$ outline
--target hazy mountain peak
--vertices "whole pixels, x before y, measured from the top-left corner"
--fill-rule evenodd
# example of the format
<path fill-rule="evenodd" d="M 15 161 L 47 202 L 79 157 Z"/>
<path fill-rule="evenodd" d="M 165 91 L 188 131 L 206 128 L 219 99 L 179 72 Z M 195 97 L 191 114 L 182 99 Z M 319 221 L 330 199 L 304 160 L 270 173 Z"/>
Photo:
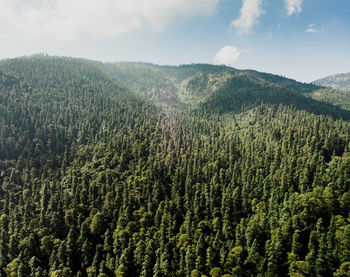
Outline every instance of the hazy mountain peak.
<path fill-rule="evenodd" d="M 342 74 L 337 74 L 325 77 L 317 80 L 313 83 L 323 86 L 330 87 L 336 89 L 346 90 L 350 90 L 350 73 L 340 73 Z"/>

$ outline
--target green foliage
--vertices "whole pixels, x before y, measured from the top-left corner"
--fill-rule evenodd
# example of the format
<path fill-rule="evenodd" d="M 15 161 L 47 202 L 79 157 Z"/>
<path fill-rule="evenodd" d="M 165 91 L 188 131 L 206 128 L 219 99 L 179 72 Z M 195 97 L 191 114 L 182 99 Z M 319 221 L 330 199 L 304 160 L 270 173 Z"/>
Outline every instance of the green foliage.
<path fill-rule="evenodd" d="M 346 277 L 350 275 L 350 262 L 344 262 L 346 263 L 342 263 L 339 269 L 335 272 L 333 276 L 336 277 Z"/>
<path fill-rule="evenodd" d="M 347 110 L 350 110 L 350 87 L 347 91 L 333 89 L 331 88 L 321 88 L 308 93 L 307 95 L 311 96 L 313 99 L 324 102 L 339 106 L 340 107 Z"/>
<path fill-rule="evenodd" d="M 350 201 L 350 124 L 343 110 L 305 98 L 302 94 L 311 93 L 316 86 L 301 84 L 278 76 L 207 65 L 193 65 L 174 67 L 162 67 L 145 64 L 106 65 L 89 61 L 52 57 L 31 57 L 4 61 L 0 66 L 0 275 L 5 276 L 289 276 L 345 276 L 349 275 L 350 239 L 349 205 Z M 140 98 L 142 93 L 151 99 Z M 169 96 L 174 101 L 164 101 Z"/>
<path fill-rule="evenodd" d="M 237 70 L 230 67 L 199 64 L 176 66 L 160 66 L 144 63 L 116 63 L 114 64 L 106 64 L 103 68 L 118 79 L 128 87 L 132 88 L 136 93 L 153 100 L 163 108 L 180 108 L 187 107 L 201 111 L 221 113 L 232 112 L 238 113 L 258 106 L 262 103 L 293 106 L 297 109 L 306 110 L 313 113 L 330 115 L 336 118 L 350 118 L 350 94 L 347 92 L 325 89 L 317 85 L 301 83 L 281 76 L 249 70 Z M 330 105 L 329 103 L 339 106 L 340 108 Z"/>

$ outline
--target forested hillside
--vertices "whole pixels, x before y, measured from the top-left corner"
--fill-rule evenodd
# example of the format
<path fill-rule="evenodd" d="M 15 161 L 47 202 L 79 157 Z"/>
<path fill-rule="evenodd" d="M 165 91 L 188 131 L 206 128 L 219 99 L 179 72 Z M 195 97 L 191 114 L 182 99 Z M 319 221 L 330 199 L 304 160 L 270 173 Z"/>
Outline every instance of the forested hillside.
<path fill-rule="evenodd" d="M 350 125 L 348 111 L 304 96 L 320 88 L 257 72 L 241 71 L 223 66 L 193 65 L 174 67 L 162 67 L 146 64 L 105 64 L 77 59 L 36 56 L 2 61 L 0 69 L 0 276 L 187 276 L 350 276 Z"/>
<path fill-rule="evenodd" d="M 314 83 L 322 86 L 332 87 L 330 88 L 345 90 L 350 91 L 350 73 L 341 73 L 343 74 L 338 74 L 330 76 L 314 81 Z"/>
<path fill-rule="evenodd" d="M 200 64 L 173 66 L 161 66 L 143 63 L 117 63 L 102 65 L 104 69 L 138 94 L 143 95 L 164 107 L 184 107 L 197 108 L 201 106 L 209 106 L 218 111 L 224 112 L 231 111 L 240 112 L 246 108 L 258 107 L 261 103 L 280 104 L 289 106 L 293 105 L 296 109 L 305 110 L 313 113 L 330 115 L 334 117 L 350 118 L 350 114 L 340 109 L 350 110 L 350 93 L 342 91 L 326 88 L 311 84 L 302 83 L 281 76 L 249 70 L 239 70 L 225 66 L 217 66 L 205 64 Z"/>
<path fill-rule="evenodd" d="M 343 90 L 328 88 L 322 88 L 317 90 L 313 91 L 309 94 L 313 99 L 327 103 L 330 103 L 339 107 L 346 110 L 350 110 L 350 90 L 347 91 Z"/>

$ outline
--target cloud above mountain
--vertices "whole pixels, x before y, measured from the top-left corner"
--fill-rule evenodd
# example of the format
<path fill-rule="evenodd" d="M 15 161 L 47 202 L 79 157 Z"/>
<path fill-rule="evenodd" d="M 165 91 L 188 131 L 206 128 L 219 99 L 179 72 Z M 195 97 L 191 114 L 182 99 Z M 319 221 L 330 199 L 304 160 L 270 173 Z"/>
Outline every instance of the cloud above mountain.
<path fill-rule="evenodd" d="M 0 37 L 19 36 L 32 39 L 49 38 L 61 41 L 71 41 L 83 36 L 90 37 L 114 37 L 149 25 L 154 31 L 160 31 L 165 28 L 179 16 L 187 17 L 202 16 L 211 16 L 215 11 L 219 0 L 0 0 Z"/>
<path fill-rule="evenodd" d="M 225 46 L 218 51 L 214 57 L 214 61 L 216 64 L 227 65 L 232 65 L 237 61 L 241 54 L 240 50 L 236 47 L 231 45 L 226 45 L 228 46 Z"/>
<path fill-rule="evenodd" d="M 262 8 L 262 0 L 243 0 L 243 4 L 241 9 L 240 12 L 240 16 L 235 20 L 231 22 L 231 27 L 235 27 L 237 29 L 237 33 L 240 34 L 249 34 L 252 29 L 258 22 L 259 18 L 264 12 Z"/>

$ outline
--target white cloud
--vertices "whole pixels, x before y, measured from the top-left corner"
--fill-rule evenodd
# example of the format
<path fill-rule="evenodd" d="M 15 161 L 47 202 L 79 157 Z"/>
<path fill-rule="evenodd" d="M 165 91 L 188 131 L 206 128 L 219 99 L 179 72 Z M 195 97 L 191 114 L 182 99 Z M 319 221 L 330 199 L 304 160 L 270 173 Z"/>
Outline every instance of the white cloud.
<path fill-rule="evenodd" d="M 308 33 L 313 33 L 322 32 L 325 30 L 321 29 L 317 29 L 315 24 L 309 24 L 308 28 L 304 31 Z"/>
<path fill-rule="evenodd" d="M 240 57 L 241 53 L 237 47 L 228 45 L 220 49 L 216 55 L 214 57 L 214 62 L 217 64 L 229 65 L 233 65 L 238 59 Z"/>
<path fill-rule="evenodd" d="M 231 22 L 231 27 L 233 26 L 237 28 L 238 35 L 239 34 L 248 34 L 251 30 L 255 24 L 257 24 L 259 18 L 264 12 L 261 6 L 262 6 L 262 0 L 243 0 L 243 4 L 241 9 L 239 18 Z"/>
<path fill-rule="evenodd" d="M 214 13 L 219 0 L 0 0 L 0 37 L 16 38 L 21 37 L 31 39 L 37 39 L 50 38 L 59 41 L 71 41 L 83 36 L 92 37 L 114 37 L 143 27 L 148 24 L 156 31 L 161 31 L 179 16 L 190 17 L 198 15 L 205 16 L 209 16 Z"/>
<path fill-rule="evenodd" d="M 305 31 L 305 32 L 314 33 L 318 31 L 314 28 L 315 26 L 315 24 L 310 24 L 306 30 Z"/>
<path fill-rule="evenodd" d="M 303 0 L 285 0 L 285 6 L 287 11 L 287 15 L 289 16 L 295 13 L 296 14 L 300 13 L 302 11 L 302 7 L 301 7 Z"/>

